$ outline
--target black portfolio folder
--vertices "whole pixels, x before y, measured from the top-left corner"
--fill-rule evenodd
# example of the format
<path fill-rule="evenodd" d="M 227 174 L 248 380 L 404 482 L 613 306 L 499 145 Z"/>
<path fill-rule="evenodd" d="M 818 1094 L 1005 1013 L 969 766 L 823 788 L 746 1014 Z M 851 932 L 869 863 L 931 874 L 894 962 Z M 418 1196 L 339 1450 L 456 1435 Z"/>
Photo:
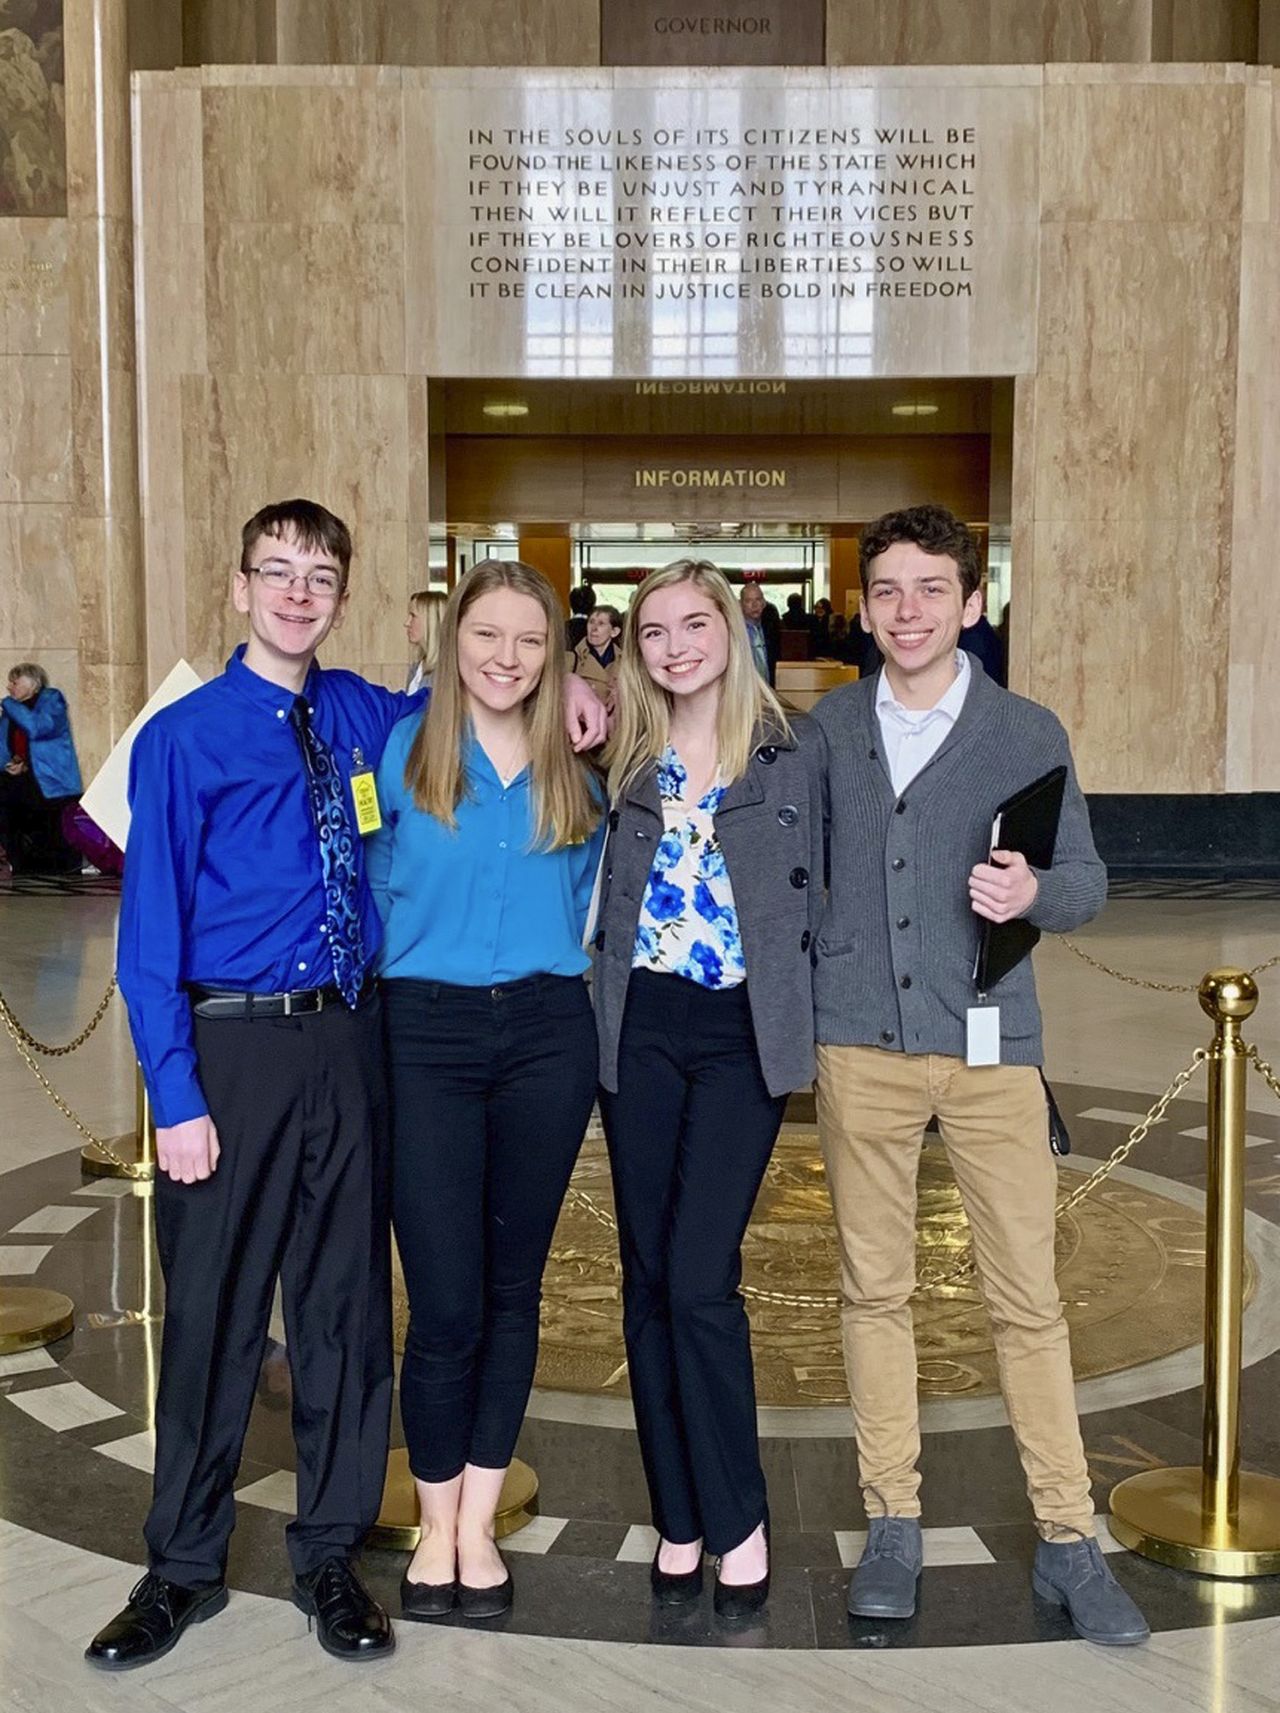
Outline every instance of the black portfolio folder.
<path fill-rule="evenodd" d="M 1033 868 L 1048 869 L 1052 864 L 1067 772 L 1065 765 L 1059 765 L 1006 800 L 997 808 L 992 848 L 1019 851 Z M 1040 930 L 1019 917 L 1000 924 L 984 921 L 975 967 L 975 986 L 984 995 L 1030 953 L 1040 939 Z"/>

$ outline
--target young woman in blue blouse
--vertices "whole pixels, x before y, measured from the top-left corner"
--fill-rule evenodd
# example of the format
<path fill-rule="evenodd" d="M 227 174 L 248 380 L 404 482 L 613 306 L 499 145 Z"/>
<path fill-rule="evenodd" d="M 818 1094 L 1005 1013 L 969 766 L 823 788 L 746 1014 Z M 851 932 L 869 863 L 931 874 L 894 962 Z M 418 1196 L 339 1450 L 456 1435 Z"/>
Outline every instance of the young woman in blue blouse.
<path fill-rule="evenodd" d="M 601 1046 L 601 1106 L 611 1158 L 623 1271 L 624 1331 L 637 1427 L 660 1545 L 650 1572 L 653 1591 L 666 1604 L 698 1597 L 704 1548 L 719 1557 L 714 1606 L 723 1617 L 746 1618 L 763 1606 L 769 1587 L 767 1503 L 758 1447 L 749 1329 L 740 1293 L 741 1244 L 791 1089 L 809 1084 L 814 1074 L 810 949 L 823 890 L 823 753 L 821 732 L 801 716 L 789 718 L 757 672 L 739 605 L 714 565 L 685 560 L 652 574 L 640 585 L 627 618 L 618 688 L 619 720 L 610 752 L 611 827 L 597 935 L 594 991 Z"/>
<path fill-rule="evenodd" d="M 542 1274 L 557 1217 L 596 1093 L 597 1053 L 581 940 L 603 835 L 597 789 L 563 731 L 563 616 L 548 581 L 520 562 L 485 561 L 464 577 L 445 609 L 429 708 L 392 729 L 377 776 L 383 827 L 370 842 L 367 868 L 386 925 L 381 964 L 393 1106 L 393 1217 L 409 1298 L 410 1319 L 401 1374 L 401 1406 L 410 1464 L 421 1502 L 422 1536 L 401 1588 L 405 1617 L 435 1617 L 457 1604 L 471 1617 L 494 1616 L 511 1606 L 511 1577 L 494 1543 L 494 1516 L 535 1373 Z"/>

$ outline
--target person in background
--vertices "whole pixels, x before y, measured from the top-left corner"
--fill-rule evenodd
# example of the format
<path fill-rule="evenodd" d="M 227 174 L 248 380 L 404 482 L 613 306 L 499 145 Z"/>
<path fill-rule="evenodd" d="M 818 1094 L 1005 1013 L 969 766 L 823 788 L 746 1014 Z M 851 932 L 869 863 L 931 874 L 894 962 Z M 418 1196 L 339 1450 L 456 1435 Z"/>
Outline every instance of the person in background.
<path fill-rule="evenodd" d="M 739 603 L 745 624 L 753 662 L 759 676 L 770 687 L 775 686 L 777 665 L 780 655 L 780 621 L 776 608 L 766 601 L 763 589 L 758 583 L 746 582 L 739 592 Z"/>
<path fill-rule="evenodd" d="M 965 626 L 960 633 L 959 646 L 978 660 L 989 677 L 1003 687 L 1006 683 L 1006 651 L 997 629 L 992 626 L 984 610 L 972 625 Z"/>
<path fill-rule="evenodd" d="M 815 629 L 813 616 L 806 611 L 803 596 L 797 592 L 787 596 L 786 608 L 781 620 L 781 626 L 783 630 L 802 633 L 805 638 L 806 658 L 813 658 Z"/>
<path fill-rule="evenodd" d="M 82 783 L 64 694 L 50 685 L 46 671 L 33 661 L 13 666 L 8 676 L 8 692 L 0 704 L 0 844 L 0 868 L 64 868 L 71 865 L 69 854 L 58 831 L 64 807 L 80 796 Z"/>
<path fill-rule="evenodd" d="M 441 620 L 448 596 L 444 591 L 429 589 L 411 594 L 405 626 L 408 641 L 416 656 L 409 671 L 406 689 L 409 694 L 429 686 L 437 655 Z"/>
<path fill-rule="evenodd" d="M 618 653 L 622 630 L 622 616 L 616 608 L 606 605 L 596 607 L 588 620 L 586 634 L 569 656 L 570 669 L 583 679 L 606 704 L 610 703 L 618 666 Z"/>
<path fill-rule="evenodd" d="M 588 621 L 597 604 L 594 587 L 585 582 L 569 590 L 570 617 L 565 625 L 565 649 L 571 653 L 586 636 Z"/>
<path fill-rule="evenodd" d="M 701 1592 L 703 1548 L 718 1556 L 714 1604 L 722 1618 L 747 1619 L 764 1605 L 770 1581 L 767 1495 L 759 1452 L 749 1325 L 740 1291 L 742 1239 L 781 1124 L 787 1093 L 810 1082 L 814 1070 L 810 954 L 823 889 L 823 744 L 805 716 L 789 719 L 759 673 L 728 581 L 707 561 L 681 560 L 646 577 L 629 609 L 619 682 L 619 718 L 610 749 L 611 832 L 605 861 L 593 984 L 601 1051 L 601 1108 L 612 1168 L 623 1275 L 623 1326 L 637 1427 L 659 1545 L 650 1569 L 653 1594 L 665 1605 L 693 1600 Z"/>
<path fill-rule="evenodd" d="M 832 631 L 833 611 L 832 603 L 825 598 L 820 598 L 815 604 L 813 618 L 813 641 L 815 658 L 831 657 L 833 651 Z"/>
<path fill-rule="evenodd" d="M 582 940 L 603 837 L 601 793 L 566 738 L 561 710 L 566 676 L 562 610 L 547 579 L 519 560 L 478 563 L 449 597 L 429 710 L 394 727 L 377 775 L 384 824 L 371 840 L 368 871 L 386 932 L 380 964 L 392 1094 L 393 1215 L 411 1311 L 400 1381 L 402 1419 L 421 1510 L 421 1538 L 400 1589 L 404 1617 L 424 1620 L 458 1606 L 465 1617 L 497 1617 L 512 1605 L 512 1580 L 494 1541 L 495 1514 L 535 1373 L 542 1274 L 562 1200 L 595 1101 L 597 1052 Z"/>

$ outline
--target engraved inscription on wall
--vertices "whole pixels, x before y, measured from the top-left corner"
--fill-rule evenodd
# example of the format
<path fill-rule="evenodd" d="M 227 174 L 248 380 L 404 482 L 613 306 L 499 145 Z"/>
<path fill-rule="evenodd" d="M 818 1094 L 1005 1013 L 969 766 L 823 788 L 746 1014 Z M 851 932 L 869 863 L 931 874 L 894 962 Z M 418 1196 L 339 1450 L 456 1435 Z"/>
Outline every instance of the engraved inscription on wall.
<path fill-rule="evenodd" d="M 442 286 L 452 313 L 486 330 L 484 349 L 517 341 L 524 373 L 695 375 L 733 374 L 1012 373 L 1029 366 L 1034 327 L 1036 233 L 1034 89 L 833 88 L 772 92 L 742 88 L 731 100 L 699 90 L 526 92 L 515 115 L 490 98 L 442 137 L 438 157 L 451 241 Z"/>

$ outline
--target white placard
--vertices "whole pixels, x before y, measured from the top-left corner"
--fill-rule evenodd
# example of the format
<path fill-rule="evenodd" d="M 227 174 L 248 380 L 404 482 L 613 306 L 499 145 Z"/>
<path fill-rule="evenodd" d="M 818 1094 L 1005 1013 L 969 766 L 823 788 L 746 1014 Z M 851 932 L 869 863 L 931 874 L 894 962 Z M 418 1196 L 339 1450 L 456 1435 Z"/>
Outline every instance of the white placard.
<path fill-rule="evenodd" d="M 204 682 L 184 658 L 169 673 L 119 740 L 82 796 L 81 807 L 120 849 L 125 849 L 131 819 L 127 795 L 129 764 L 133 744 L 139 731 L 160 709 L 177 701 L 199 687 Z"/>

